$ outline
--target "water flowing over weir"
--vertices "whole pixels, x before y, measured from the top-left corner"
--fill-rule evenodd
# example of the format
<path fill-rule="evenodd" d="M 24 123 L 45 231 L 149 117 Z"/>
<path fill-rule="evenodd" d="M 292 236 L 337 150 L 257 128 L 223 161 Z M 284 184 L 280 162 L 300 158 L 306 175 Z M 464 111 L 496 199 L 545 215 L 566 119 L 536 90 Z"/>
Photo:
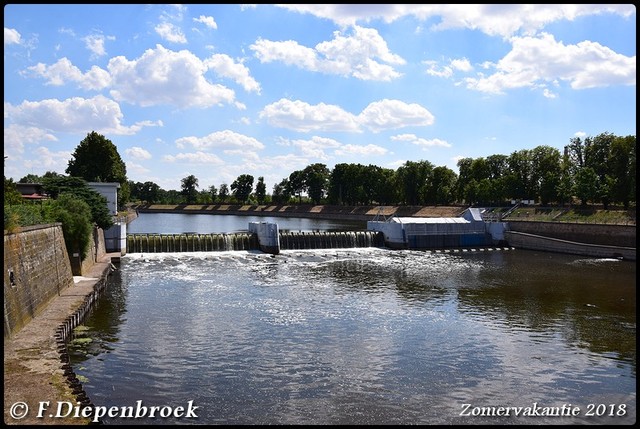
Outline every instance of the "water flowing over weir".
<path fill-rule="evenodd" d="M 142 234 L 127 234 L 127 253 L 199 252 L 220 251 L 259 250 L 260 248 L 257 235 L 250 233 L 208 234 Z M 384 237 L 382 233 L 374 231 L 357 231 L 353 232 L 279 232 L 280 249 L 287 250 L 314 249 L 358 248 L 371 247 L 384 247 Z"/>
<path fill-rule="evenodd" d="M 194 234 L 187 233 L 183 234 L 127 234 L 127 253 L 152 253 L 175 252 L 196 252 L 219 251 L 256 250 L 259 248 L 256 234 L 242 233 L 218 234 Z"/>
<path fill-rule="evenodd" d="M 355 248 L 376 247 L 384 247 L 384 237 L 382 233 L 374 231 L 358 231 L 354 232 L 280 232 L 280 248 L 284 250 L 313 249 Z"/>

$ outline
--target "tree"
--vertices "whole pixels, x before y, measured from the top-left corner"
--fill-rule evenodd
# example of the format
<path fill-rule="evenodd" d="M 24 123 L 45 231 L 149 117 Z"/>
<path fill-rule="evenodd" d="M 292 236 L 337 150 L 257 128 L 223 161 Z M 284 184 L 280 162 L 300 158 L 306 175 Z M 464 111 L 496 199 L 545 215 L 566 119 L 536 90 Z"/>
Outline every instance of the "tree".
<path fill-rule="evenodd" d="M 284 204 L 288 203 L 291 196 L 288 190 L 289 188 L 288 183 L 288 179 L 285 178 L 279 183 L 275 185 L 273 189 L 272 198 L 273 203 L 278 204 Z"/>
<path fill-rule="evenodd" d="M 321 163 L 316 163 L 308 166 L 302 171 L 304 185 L 309 197 L 314 204 L 319 204 L 324 197 L 327 189 L 327 185 L 329 180 L 330 172 L 326 165 Z"/>
<path fill-rule="evenodd" d="M 56 221 L 61 222 L 66 247 L 70 258 L 74 253 L 78 253 L 83 261 L 86 257 L 92 234 L 91 214 L 91 210 L 88 204 L 81 199 L 69 193 L 59 195 L 51 208 L 53 217 Z"/>
<path fill-rule="evenodd" d="M 221 203 L 227 202 L 227 200 L 229 196 L 229 188 L 227 184 L 223 182 L 220 186 L 219 195 L 219 199 Z"/>
<path fill-rule="evenodd" d="M 238 176 L 235 181 L 231 185 L 231 189 L 234 195 L 239 202 L 243 203 L 247 201 L 253 189 L 253 185 L 254 177 L 248 174 L 243 174 Z"/>
<path fill-rule="evenodd" d="M 591 167 L 585 167 L 576 172 L 575 179 L 574 191 L 576 195 L 581 201 L 582 207 L 586 206 L 589 200 L 594 201 L 598 194 L 598 179 L 597 175 Z"/>
<path fill-rule="evenodd" d="M 76 148 L 65 172 L 71 176 L 79 177 L 89 182 L 116 182 L 120 183 L 120 189 L 118 195 L 118 207 L 124 207 L 130 196 L 130 191 L 128 181 L 126 175 L 126 166 L 119 154 L 115 145 L 108 139 L 92 130 L 80 143 Z"/>
<path fill-rule="evenodd" d="M 214 184 L 209 187 L 209 191 L 211 198 L 212 203 L 215 203 L 217 198 L 218 191 Z"/>
<path fill-rule="evenodd" d="M 263 204 L 266 198 L 266 186 L 264 182 L 264 177 L 260 176 L 256 185 L 256 191 L 255 189 L 256 198 L 259 204 Z"/>
<path fill-rule="evenodd" d="M 636 151 L 636 136 L 631 135 L 624 137 L 616 137 L 611 144 L 609 160 L 609 171 L 614 180 L 611 191 L 612 198 L 616 201 L 623 203 L 625 210 L 629 210 L 630 201 L 635 201 Z"/>
<path fill-rule="evenodd" d="M 66 176 L 55 174 L 43 178 L 42 183 L 44 191 L 52 198 L 57 200 L 63 195 L 70 195 L 83 201 L 88 205 L 91 213 L 90 220 L 100 228 L 107 229 L 114 225 L 113 217 L 109 211 L 107 199 L 95 190 L 91 189 L 86 181 L 80 177 Z"/>
<path fill-rule="evenodd" d="M 193 175 L 189 175 L 181 180 L 181 184 L 182 188 L 181 194 L 184 198 L 184 202 L 188 204 L 192 204 L 196 202 L 198 193 L 196 189 L 199 185 L 198 184 L 198 179 Z"/>

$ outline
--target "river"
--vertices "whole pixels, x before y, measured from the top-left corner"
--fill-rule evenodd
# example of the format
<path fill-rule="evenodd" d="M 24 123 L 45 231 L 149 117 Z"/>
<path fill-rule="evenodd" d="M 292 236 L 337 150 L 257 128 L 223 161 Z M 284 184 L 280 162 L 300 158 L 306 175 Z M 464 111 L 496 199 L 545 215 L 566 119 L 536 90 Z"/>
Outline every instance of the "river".
<path fill-rule="evenodd" d="M 441 252 L 360 248 L 346 249 L 282 251 L 278 256 L 246 251 L 145 254 L 126 254 L 112 275 L 106 292 L 84 322 L 86 329 L 71 346 L 73 366 L 93 404 L 106 407 L 144 406 L 186 407 L 195 404 L 197 418 L 104 418 L 110 424 L 625 424 L 636 422 L 636 262 L 519 250 Z M 184 233 L 194 225 L 173 225 Z M 156 215 L 145 215 L 133 223 Z"/>

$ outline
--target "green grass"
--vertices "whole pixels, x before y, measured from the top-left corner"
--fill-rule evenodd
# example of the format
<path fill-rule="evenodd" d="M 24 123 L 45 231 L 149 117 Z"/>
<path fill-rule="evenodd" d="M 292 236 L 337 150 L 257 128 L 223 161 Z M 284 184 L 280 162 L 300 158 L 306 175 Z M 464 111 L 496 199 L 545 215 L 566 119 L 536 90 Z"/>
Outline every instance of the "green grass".
<path fill-rule="evenodd" d="M 503 220 L 511 220 L 558 222 L 590 223 L 597 224 L 611 224 L 636 225 L 636 218 L 635 209 L 631 210 L 606 210 L 594 208 L 588 208 L 584 209 L 577 207 L 566 208 L 556 207 L 551 208 L 531 207 L 519 207 L 507 217 Z"/>

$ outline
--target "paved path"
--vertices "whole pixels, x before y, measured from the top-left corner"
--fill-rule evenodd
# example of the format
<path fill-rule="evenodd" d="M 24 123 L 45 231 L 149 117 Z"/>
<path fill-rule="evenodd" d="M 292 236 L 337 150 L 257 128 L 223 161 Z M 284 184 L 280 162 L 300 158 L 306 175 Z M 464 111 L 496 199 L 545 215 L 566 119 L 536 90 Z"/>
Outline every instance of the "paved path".
<path fill-rule="evenodd" d="M 65 377 L 55 336 L 57 328 L 83 304 L 85 297 L 93 291 L 96 284 L 107 277 L 111 269 L 111 257 L 120 257 L 120 253 L 108 253 L 83 276 L 74 278 L 74 285 L 67 288 L 58 296 L 54 297 L 45 309 L 10 338 L 4 340 L 4 424 L 29 425 L 86 424 L 87 420 L 76 417 L 59 418 L 55 417 L 59 404 L 63 415 L 67 413 L 67 408 L 78 404 L 75 396 Z M 12 407 L 14 412 L 24 412 L 24 404 L 14 405 L 19 402 L 28 405 L 28 412 L 23 418 L 17 419 L 11 415 Z M 49 401 L 50 405 L 40 418 L 37 417 L 40 406 L 44 406 L 45 401 Z M 60 404 L 66 402 L 71 405 Z"/>

